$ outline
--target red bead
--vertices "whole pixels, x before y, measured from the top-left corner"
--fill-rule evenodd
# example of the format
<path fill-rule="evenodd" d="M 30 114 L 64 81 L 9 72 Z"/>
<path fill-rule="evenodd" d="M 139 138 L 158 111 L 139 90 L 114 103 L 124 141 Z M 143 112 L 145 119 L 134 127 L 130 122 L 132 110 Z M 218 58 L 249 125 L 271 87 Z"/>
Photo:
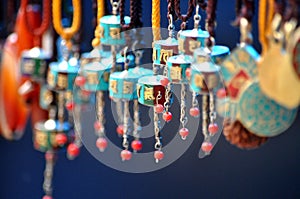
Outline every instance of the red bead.
<path fill-rule="evenodd" d="M 164 153 L 161 151 L 155 151 L 154 153 L 154 157 L 156 161 L 157 162 L 163 159 L 164 157 Z"/>
<path fill-rule="evenodd" d="M 181 129 L 180 129 L 179 133 L 182 139 L 185 140 L 186 138 L 189 134 L 189 130 L 187 128 L 183 128 Z"/>
<path fill-rule="evenodd" d="M 53 199 L 53 197 L 51 196 L 45 195 L 45 197 L 44 195 L 42 199 Z"/>
<path fill-rule="evenodd" d="M 132 157 L 132 153 L 131 152 L 127 150 L 123 150 L 123 152 L 122 150 L 120 155 L 122 159 L 122 161 L 130 160 Z"/>
<path fill-rule="evenodd" d="M 45 159 L 48 161 L 53 161 L 55 157 L 55 154 L 51 152 L 46 152 L 45 155 Z"/>
<path fill-rule="evenodd" d="M 86 81 L 85 77 L 81 76 L 77 76 L 75 79 L 75 85 L 80 87 L 84 86 L 84 85 Z"/>
<path fill-rule="evenodd" d="M 191 77 L 191 68 L 187 68 L 185 74 L 186 72 L 186 75 L 188 78 Z"/>
<path fill-rule="evenodd" d="M 79 147 L 76 145 L 76 144 L 72 143 L 68 146 L 67 150 L 68 154 L 73 157 L 75 157 L 79 155 L 80 151 Z"/>
<path fill-rule="evenodd" d="M 118 126 L 116 130 L 119 135 L 123 135 L 124 133 L 124 129 L 123 125 L 118 125 Z"/>
<path fill-rule="evenodd" d="M 74 102 L 70 101 L 66 103 L 66 108 L 68 111 L 72 111 L 74 108 Z"/>
<path fill-rule="evenodd" d="M 163 120 L 167 122 L 171 121 L 172 119 L 172 113 L 170 112 L 165 112 L 163 115 Z"/>
<path fill-rule="evenodd" d="M 55 136 L 55 140 L 57 144 L 61 146 L 66 144 L 68 140 L 68 137 L 63 133 L 59 133 Z"/>
<path fill-rule="evenodd" d="M 166 87 L 169 83 L 170 82 L 168 78 L 164 78 L 160 80 L 160 83 L 163 85 L 161 86 L 165 86 Z"/>
<path fill-rule="evenodd" d="M 208 129 L 209 133 L 213 135 L 217 133 L 219 129 L 217 124 L 215 123 L 211 124 L 213 123 L 209 124 L 209 125 Z"/>
<path fill-rule="evenodd" d="M 210 142 L 205 141 L 205 142 L 202 143 L 201 149 L 206 153 L 210 153 L 212 151 L 213 147 L 212 143 Z"/>
<path fill-rule="evenodd" d="M 227 95 L 226 89 L 224 88 L 218 90 L 216 96 L 217 94 L 217 97 L 221 99 L 226 97 Z"/>
<path fill-rule="evenodd" d="M 106 139 L 102 137 L 99 137 L 96 142 L 96 145 L 98 149 L 102 152 L 106 149 L 108 144 Z"/>
<path fill-rule="evenodd" d="M 99 121 L 95 121 L 94 124 L 94 128 L 97 132 L 98 131 L 100 130 L 102 126 L 100 122 Z"/>
<path fill-rule="evenodd" d="M 142 148 L 142 142 L 139 140 L 134 140 L 133 142 L 132 140 L 131 146 L 134 151 L 140 151 Z"/>
<path fill-rule="evenodd" d="M 200 112 L 199 108 L 195 107 L 190 108 L 190 111 L 189 112 L 191 116 L 195 117 L 199 117 L 200 116 Z"/>
<path fill-rule="evenodd" d="M 157 113 L 162 113 L 164 110 L 164 106 L 160 104 L 158 104 L 154 106 L 154 111 Z"/>

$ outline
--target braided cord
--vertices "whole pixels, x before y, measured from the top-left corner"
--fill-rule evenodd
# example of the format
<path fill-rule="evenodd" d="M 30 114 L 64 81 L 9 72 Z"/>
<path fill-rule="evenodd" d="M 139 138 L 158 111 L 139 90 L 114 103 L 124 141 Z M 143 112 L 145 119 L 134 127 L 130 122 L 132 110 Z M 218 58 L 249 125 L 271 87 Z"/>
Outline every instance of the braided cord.
<path fill-rule="evenodd" d="M 153 41 L 156 41 L 161 39 L 160 26 L 161 15 L 160 12 L 160 0 L 152 0 L 152 20 L 153 36 Z"/>
<path fill-rule="evenodd" d="M 188 3 L 188 9 L 186 14 L 182 14 L 181 12 L 180 5 L 180 0 L 175 0 L 174 4 L 176 13 L 178 17 L 182 22 L 181 26 L 181 30 L 184 30 L 186 28 L 186 24 L 187 20 L 191 17 L 195 8 L 195 1 L 193 0 L 189 0 Z"/>
<path fill-rule="evenodd" d="M 215 31 L 216 23 L 216 16 L 217 2 L 219 1 L 215 0 L 209 0 L 206 9 L 207 16 L 206 21 L 206 28 L 210 35 L 206 42 L 208 47 L 212 47 L 214 44 Z"/>
<path fill-rule="evenodd" d="M 72 0 L 73 7 L 74 9 L 73 14 L 73 18 L 71 27 L 65 28 L 62 26 L 61 21 L 62 17 L 61 10 L 61 0 L 53 0 L 53 5 L 52 9 L 53 21 L 54 28 L 59 35 L 65 40 L 68 42 L 79 29 L 81 24 L 81 1 L 79 0 Z"/>

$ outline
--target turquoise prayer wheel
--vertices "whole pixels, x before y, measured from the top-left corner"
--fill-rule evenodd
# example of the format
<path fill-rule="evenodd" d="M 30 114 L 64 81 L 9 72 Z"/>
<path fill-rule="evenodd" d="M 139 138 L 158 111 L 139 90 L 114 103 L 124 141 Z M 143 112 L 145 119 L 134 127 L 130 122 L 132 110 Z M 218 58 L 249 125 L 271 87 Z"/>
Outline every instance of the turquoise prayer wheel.
<path fill-rule="evenodd" d="M 210 53 L 210 57 L 213 62 L 217 64 L 219 64 L 230 54 L 230 50 L 228 47 L 219 45 L 214 45 L 216 46 L 213 46 Z M 207 53 L 205 48 L 199 48 L 194 51 L 194 59 L 196 63 L 201 63 L 206 61 Z"/>
<path fill-rule="evenodd" d="M 105 45 L 124 45 L 126 44 L 126 40 L 123 32 L 121 32 L 120 17 L 119 15 L 109 15 L 102 17 L 100 20 L 100 33 L 101 43 Z M 129 24 L 130 22 L 130 17 L 126 16 L 124 17 L 125 23 L 125 24 Z"/>
<path fill-rule="evenodd" d="M 193 59 L 191 56 L 185 55 L 176 55 L 178 56 L 173 56 L 169 58 L 167 62 L 168 72 L 168 76 L 169 80 L 173 83 L 188 83 L 188 79 L 186 75 L 186 71 L 191 65 L 193 61 Z"/>
<path fill-rule="evenodd" d="M 261 90 L 258 80 L 245 85 L 239 97 L 237 108 L 238 110 L 237 117 L 246 128 L 253 133 L 259 136 L 267 137 L 271 137 L 276 136 L 282 133 L 290 127 L 294 121 L 297 113 L 297 109 L 289 109 L 282 106 L 273 100 L 265 96 Z"/>
<path fill-rule="evenodd" d="M 62 133 L 64 134 L 70 139 L 68 135 L 69 131 L 72 129 L 69 123 L 67 122 L 60 124 L 57 122 L 53 120 L 48 120 L 45 122 L 39 122 L 35 124 L 33 134 L 33 141 L 35 149 L 42 152 L 45 152 L 49 150 L 55 150 L 66 147 L 67 143 L 64 145 L 58 145 L 55 139 L 55 138 L 58 133 Z"/>
<path fill-rule="evenodd" d="M 174 56 L 179 54 L 178 51 L 178 40 L 174 38 L 169 37 L 168 39 L 164 40 L 159 40 L 154 42 L 153 53 L 153 60 L 154 64 L 160 65 L 164 65 L 166 64 L 169 57 Z"/>
<path fill-rule="evenodd" d="M 200 29 L 195 29 L 191 30 L 185 30 L 180 32 L 179 34 L 178 41 L 178 45 L 179 53 L 188 55 L 193 56 L 195 49 L 202 47 L 205 47 L 205 39 L 209 37 L 209 33 Z"/>
<path fill-rule="evenodd" d="M 137 92 L 137 85 L 138 81 L 141 77 L 153 75 L 153 71 L 148 69 L 138 67 L 132 69 L 121 71 L 123 72 L 115 72 L 110 75 L 110 82 L 109 80 L 110 86 L 109 93 L 111 98 L 117 100 L 131 100 L 138 99 Z"/>
<path fill-rule="evenodd" d="M 84 86 L 84 90 L 95 92 L 98 91 L 107 91 L 109 87 L 109 79 L 111 68 L 111 64 L 104 64 L 108 62 L 110 63 L 112 61 L 108 58 L 105 59 L 102 59 L 101 62 L 92 62 L 88 64 L 86 64 L 82 70 L 82 75 L 86 78 L 86 82 Z"/>
<path fill-rule="evenodd" d="M 166 101 L 165 96 L 166 91 L 166 87 L 163 85 L 161 81 L 165 79 L 169 79 L 165 76 L 160 75 L 156 75 L 154 76 L 147 76 L 143 77 L 138 80 L 137 88 L 138 102 L 142 104 L 148 106 L 154 106 L 158 104 L 164 105 Z"/>
<path fill-rule="evenodd" d="M 199 64 L 195 63 L 191 65 L 191 69 L 190 86 L 192 91 L 198 93 L 207 93 L 213 90 L 218 87 L 220 80 L 220 73 L 219 75 L 220 68 L 219 66 L 210 61 L 209 61 L 204 62 Z"/>
<path fill-rule="evenodd" d="M 68 61 L 64 60 L 60 62 L 56 62 L 50 63 L 49 69 L 47 77 L 47 83 L 49 88 L 53 90 L 58 92 L 60 91 L 64 91 L 73 90 L 73 86 L 76 76 L 78 75 L 79 69 L 78 61 L 74 58 L 72 58 Z"/>
<path fill-rule="evenodd" d="M 23 52 L 21 57 L 20 66 L 21 73 L 23 77 L 29 77 L 31 80 L 36 81 L 43 81 L 45 80 L 48 67 L 51 56 L 47 54 L 41 49 L 37 47 L 33 48 L 33 49 L 26 51 Z"/>

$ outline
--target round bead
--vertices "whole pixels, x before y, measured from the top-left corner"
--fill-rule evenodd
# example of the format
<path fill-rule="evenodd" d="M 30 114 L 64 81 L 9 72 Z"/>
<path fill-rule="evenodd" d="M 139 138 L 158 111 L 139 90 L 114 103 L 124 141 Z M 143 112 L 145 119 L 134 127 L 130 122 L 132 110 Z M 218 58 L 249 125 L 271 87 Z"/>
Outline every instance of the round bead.
<path fill-rule="evenodd" d="M 75 144 L 73 143 L 72 143 L 68 146 L 67 151 L 68 153 L 71 157 L 75 157 L 79 155 L 80 151 L 79 147 Z"/>
<path fill-rule="evenodd" d="M 189 134 L 189 130 L 187 128 L 183 128 L 181 129 L 180 129 L 179 133 L 182 139 L 185 140 L 186 138 Z"/>
<path fill-rule="evenodd" d="M 61 146 L 66 144 L 68 140 L 68 136 L 67 138 L 66 134 L 62 133 L 58 133 L 55 137 L 55 140 L 57 144 Z"/>
<path fill-rule="evenodd" d="M 72 111 L 74 108 L 74 104 L 75 106 L 74 102 L 70 101 L 66 103 L 66 108 L 68 111 Z"/>
<path fill-rule="evenodd" d="M 75 85 L 80 87 L 84 86 L 84 85 L 86 81 L 85 77 L 81 76 L 77 76 L 75 79 Z"/>
<path fill-rule="evenodd" d="M 42 199 L 53 199 L 53 197 L 51 196 L 45 195 L 45 197 L 44 195 Z"/>
<path fill-rule="evenodd" d="M 227 96 L 226 89 L 224 88 L 222 88 L 218 90 L 216 95 L 217 95 L 218 98 L 222 99 L 226 97 Z"/>
<path fill-rule="evenodd" d="M 163 115 L 163 120 L 167 122 L 171 121 L 172 119 L 172 113 L 170 112 L 165 112 Z"/>
<path fill-rule="evenodd" d="M 154 106 L 154 111 L 157 113 L 162 113 L 164 110 L 164 106 L 160 104 L 158 104 Z"/>
<path fill-rule="evenodd" d="M 131 146 L 134 151 L 140 151 L 142 148 L 142 142 L 139 140 L 134 140 L 133 142 L 132 140 Z"/>
<path fill-rule="evenodd" d="M 217 133 L 219 129 L 217 124 L 216 123 L 212 123 L 210 124 L 209 125 L 208 130 L 211 135 L 213 135 Z"/>
<path fill-rule="evenodd" d="M 212 143 L 210 142 L 205 141 L 205 142 L 202 143 L 201 149 L 206 153 L 210 153 L 212 151 L 213 147 Z"/>
<path fill-rule="evenodd" d="M 99 121 L 95 121 L 94 124 L 94 129 L 97 131 L 99 131 L 102 127 L 101 123 Z"/>
<path fill-rule="evenodd" d="M 163 159 L 164 157 L 164 153 L 161 151 L 155 151 L 154 153 L 154 157 L 156 161 L 157 162 Z"/>
<path fill-rule="evenodd" d="M 122 159 L 122 161 L 130 160 L 132 157 L 132 153 L 130 151 L 126 150 L 122 150 L 120 155 Z"/>
<path fill-rule="evenodd" d="M 193 108 L 190 108 L 189 112 L 191 116 L 195 117 L 199 117 L 200 116 L 200 112 L 199 108 L 195 107 L 191 107 Z"/>
<path fill-rule="evenodd" d="M 116 130 L 119 135 L 123 135 L 124 133 L 124 129 L 123 125 L 118 125 L 118 126 Z"/>
<path fill-rule="evenodd" d="M 186 75 L 189 79 L 191 76 L 191 68 L 187 68 L 185 74 L 186 72 Z"/>
<path fill-rule="evenodd" d="M 96 145 L 98 149 L 102 152 L 107 148 L 108 143 L 106 139 L 102 137 L 99 137 L 96 142 Z"/>
<path fill-rule="evenodd" d="M 167 86 L 169 83 L 170 82 L 168 78 L 164 78 L 160 80 L 160 82 L 163 86 Z"/>

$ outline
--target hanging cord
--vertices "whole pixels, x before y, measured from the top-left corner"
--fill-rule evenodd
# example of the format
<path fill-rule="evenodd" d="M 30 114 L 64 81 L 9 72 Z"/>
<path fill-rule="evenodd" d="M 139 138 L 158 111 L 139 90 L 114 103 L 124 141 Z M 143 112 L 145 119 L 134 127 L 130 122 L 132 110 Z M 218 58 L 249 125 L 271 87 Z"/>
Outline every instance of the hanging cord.
<path fill-rule="evenodd" d="M 156 41 L 161 39 L 161 34 L 160 29 L 161 25 L 160 24 L 161 17 L 160 10 L 160 0 L 152 0 L 152 20 L 153 36 L 153 41 Z"/>
<path fill-rule="evenodd" d="M 286 21 L 292 20 L 290 19 L 293 18 L 297 19 L 298 23 L 299 26 L 300 21 L 299 17 L 300 17 L 299 11 L 300 13 L 300 5 L 299 0 L 288 0 L 288 5 L 286 9 L 285 9 L 286 11 L 284 19 Z"/>
<path fill-rule="evenodd" d="M 50 23 L 51 13 L 51 0 L 44 0 L 43 7 L 43 11 L 42 22 L 39 28 L 32 28 L 28 20 L 28 15 L 26 10 L 25 13 L 25 22 L 27 30 L 34 36 L 34 46 L 41 46 L 41 40 L 38 38 L 41 37 L 43 35 L 48 28 Z M 23 4 L 26 8 L 28 4 L 28 0 L 22 0 L 21 3 L 22 4 Z"/>
<path fill-rule="evenodd" d="M 215 36 L 216 20 L 216 16 L 217 2 L 219 1 L 215 0 L 209 0 L 206 9 L 207 16 L 206 19 L 206 29 L 209 33 L 210 37 L 206 39 L 206 45 L 209 49 L 210 48 L 215 44 L 215 39 L 214 41 Z"/>
<path fill-rule="evenodd" d="M 274 14 L 274 0 L 261 0 L 259 6 L 259 16 L 258 20 L 259 32 L 259 39 L 262 46 L 262 55 L 264 55 L 269 48 L 268 36 L 269 36 L 271 28 L 271 26 Z M 283 9 L 282 11 L 283 5 L 277 4 L 279 6 L 275 9 L 280 13 L 283 13 Z"/>
<path fill-rule="evenodd" d="M 100 27 L 99 23 L 100 25 L 100 19 L 104 16 L 105 12 L 105 1 L 103 0 L 97 0 L 97 23 L 96 28 L 94 34 L 94 38 L 92 42 L 92 45 L 94 48 L 100 45 L 101 41 Z"/>
<path fill-rule="evenodd" d="M 195 8 L 195 0 L 189 0 L 188 3 L 188 9 L 186 14 L 182 14 L 181 11 L 180 6 L 181 8 L 180 4 L 180 0 L 175 0 L 174 4 L 176 13 L 179 19 L 182 21 L 181 26 L 181 30 L 185 30 L 186 29 L 186 25 L 187 21 L 192 15 Z"/>
<path fill-rule="evenodd" d="M 52 9 L 53 21 L 54 28 L 59 35 L 66 41 L 66 47 L 67 45 L 68 49 L 71 49 L 71 41 L 70 41 L 74 34 L 79 30 L 81 23 L 81 1 L 79 0 L 72 0 L 73 8 L 74 8 L 73 15 L 72 23 L 71 27 L 65 28 L 62 26 L 61 22 L 62 18 L 61 9 L 61 0 L 53 0 L 53 5 Z"/>

